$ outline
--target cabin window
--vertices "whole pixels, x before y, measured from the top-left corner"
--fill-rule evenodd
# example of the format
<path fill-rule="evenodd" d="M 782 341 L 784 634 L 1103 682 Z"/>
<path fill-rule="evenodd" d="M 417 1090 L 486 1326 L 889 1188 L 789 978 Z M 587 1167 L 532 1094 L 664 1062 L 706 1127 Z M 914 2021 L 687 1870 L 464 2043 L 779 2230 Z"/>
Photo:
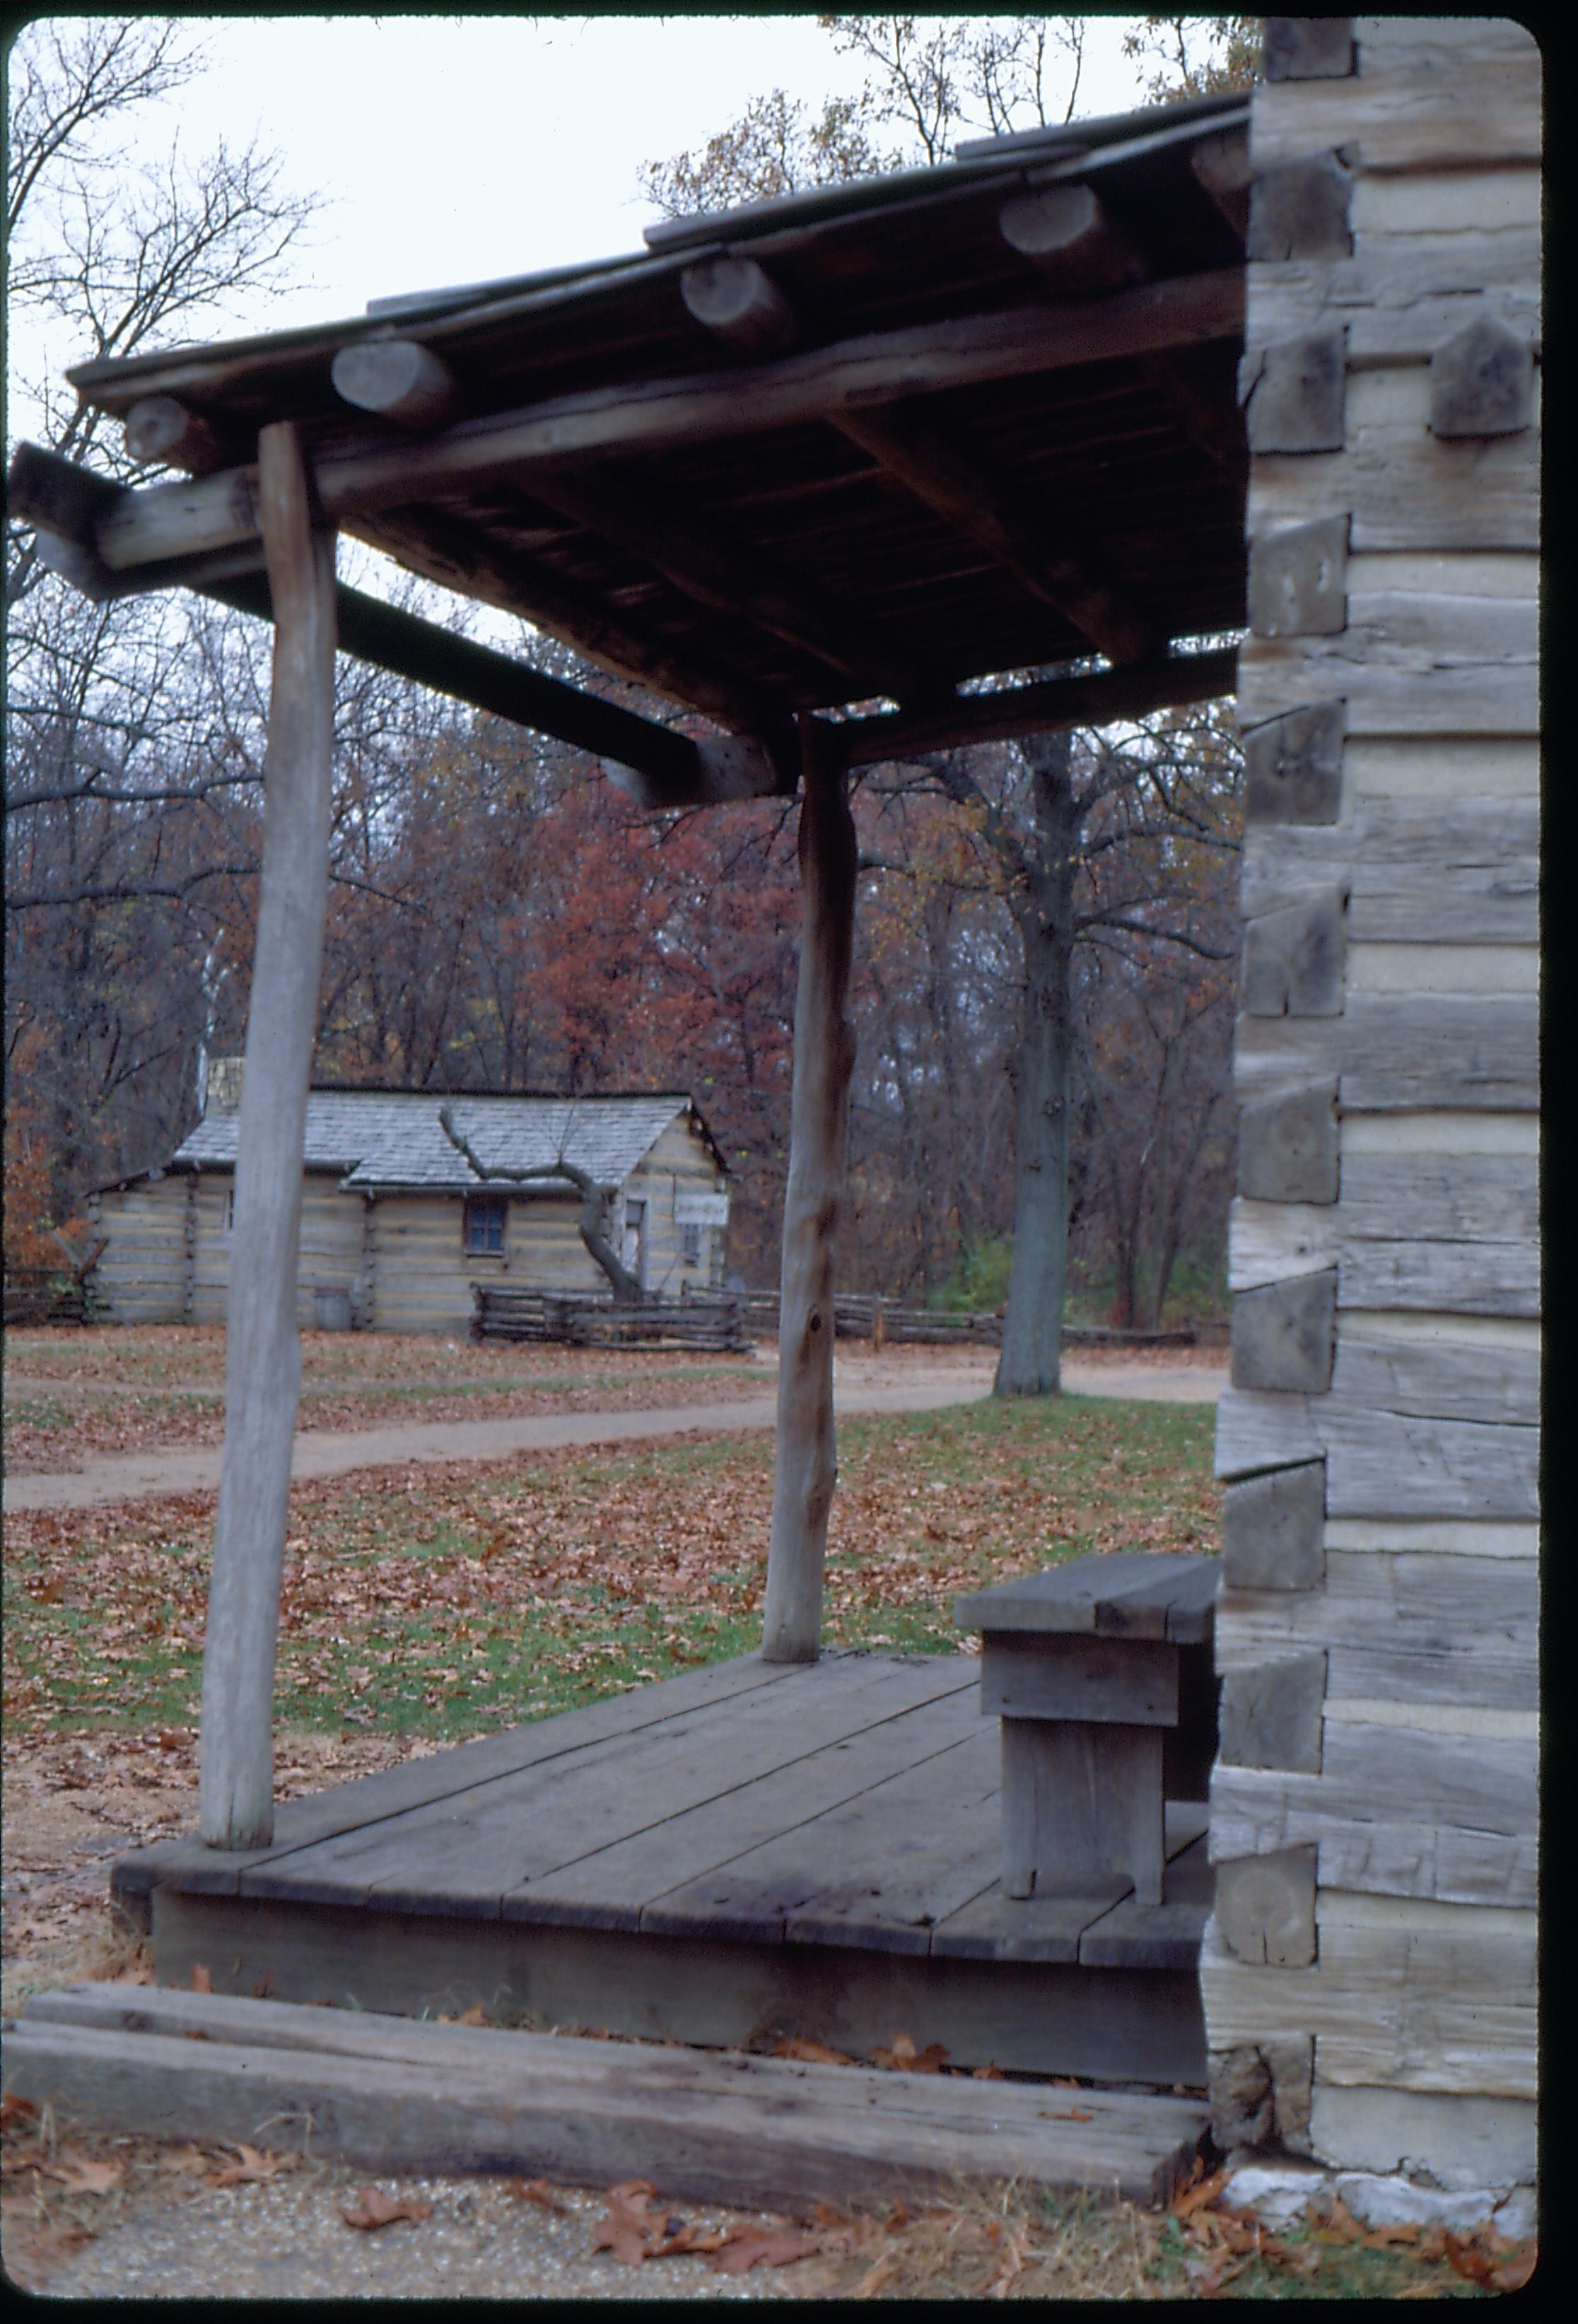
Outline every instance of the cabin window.
<path fill-rule="evenodd" d="M 223 1231 L 227 1234 L 233 1231 L 235 1222 L 235 1189 L 233 1184 L 225 1190 L 223 1214 Z"/>
<path fill-rule="evenodd" d="M 699 1224 L 685 1224 L 682 1229 L 683 1246 L 682 1263 L 687 1266 L 699 1266 L 702 1261 L 702 1230 Z"/>
<path fill-rule="evenodd" d="M 503 1255 L 507 1197 L 502 1194 L 477 1194 L 467 1197 L 465 1204 L 464 1244 L 466 1255 Z"/>

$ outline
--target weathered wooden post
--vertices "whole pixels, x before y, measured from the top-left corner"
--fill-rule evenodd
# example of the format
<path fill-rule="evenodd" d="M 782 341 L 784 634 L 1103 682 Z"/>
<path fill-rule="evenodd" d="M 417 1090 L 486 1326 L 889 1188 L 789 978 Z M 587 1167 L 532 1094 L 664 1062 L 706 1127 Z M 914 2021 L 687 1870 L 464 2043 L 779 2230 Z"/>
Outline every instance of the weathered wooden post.
<path fill-rule="evenodd" d="M 263 864 L 240 1107 L 234 1238 L 227 1312 L 226 1417 L 205 1650 L 200 1739 L 200 1830 L 208 1845 L 236 1849 L 267 1845 L 272 1835 L 272 1692 L 291 1460 L 300 1384 L 297 1282 L 304 1133 L 327 899 L 335 662 L 335 535 L 313 525 L 298 432 L 291 422 L 268 425 L 259 434 L 258 506 L 276 628 L 265 770 Z"/>
<path fill-rule="evenodd" d="M 786 1194 L 781 1277 L 776 1463 L 761 1652 L 769 1662 L 815 1661 L 818 1653 L 826 1531 L 836 1472 L 833 1388 L 835 1327 L 833 1259 L 845 1170 L 849 1094 L 855 1038 L 848 1010 L 856 867 L 855 834 L 847 799 L 844 745 L 837 729 L 802 714 L 799 722 L 803 784 L 798 844 L 802 891 L 802 934 L 795 1021 L 790 1156 Z"/>

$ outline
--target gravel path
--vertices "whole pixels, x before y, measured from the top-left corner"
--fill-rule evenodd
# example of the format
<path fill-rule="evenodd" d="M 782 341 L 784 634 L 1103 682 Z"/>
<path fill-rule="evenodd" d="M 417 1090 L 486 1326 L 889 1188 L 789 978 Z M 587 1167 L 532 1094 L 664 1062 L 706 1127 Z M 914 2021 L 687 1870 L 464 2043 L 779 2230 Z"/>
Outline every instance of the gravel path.
<path fill-rule="evenodd" d="M 516 1453 L 571 1445 L 598 1445 L 702 1431 L 714 1434 L 772 1427 L 776 1412 L 774 1385 L 769 1379 L 760 1394 L 736 1401 L 610 1412 L 564 1412 L 487 1420 L 419 1423 L 360 1431 L 304 1431 L 295 1440 L 291 1475 L 301 1480 L 371 1468 L 471 1459 L 495 1460 Z M 9 1477 L 4 1486 L 5 1510 L 107 1506 L 164 1494 L 217 1490 L 219 1448 L 203 1447 L 99 1457 L 75 1472 Z M 1063 1369 L 1068 1393 L 1213 1403 L 1226 1376 L 1223 1363 L 1201 1360 L 1164 1363 L 1071 1359 Z M 979 1400 L 991 1392 L 991 1365 L 978 1362 L 971 1367 L 929 1371 L 896 1379 L 869 1371 L 839 1380 L 837 1407 L 844 1414 L 917 1412 Z"/>

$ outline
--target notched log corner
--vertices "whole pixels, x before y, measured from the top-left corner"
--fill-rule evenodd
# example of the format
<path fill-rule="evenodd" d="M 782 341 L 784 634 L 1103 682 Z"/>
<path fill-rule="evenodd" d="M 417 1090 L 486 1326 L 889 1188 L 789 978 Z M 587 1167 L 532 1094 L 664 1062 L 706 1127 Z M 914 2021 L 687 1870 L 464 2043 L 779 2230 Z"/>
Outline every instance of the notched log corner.
<path fill-rule="evenodd" d="M 1350 518 L 1344 514 L 1278 530 L 1255 540 L 1250 549 L 1248 603 L 1250 629 L 1256 636 L 1269 638 L 1339 634 L 1348 623 L 1346 567 Z"/>
<path fill-rule="evenodd" d="M 1253 1966 L 1293 1968 L 1312 1966 L 1316 1957 L 1315 1917 L 1316 1849 L 1311 1844 L 1220 1862 L 1215 1867 L 1214 1912 L 1219 1934 L 1233 1956 Z"/>
<path fill-rule="evenodd" d="M 1333 1354 L 1337 1274 L 1335 1268 L 1239 1292 L 1233 1296 L 1231 1329 L 1231 1378 L 1234 1388 L 1321 1395 L 1330 1388 Z"/>
<path fill-rule="evenodd" d="M 1245 821 L 1252 825 L 1333 825 L 1341 814 L 1345 714 L 1345 701 L 1334 698 L 1302 706 L 1250 729 L 1243 737 L 1246 776 Z"/>
<path fill-rule="evenodd" d="M 1226 1485 L 1224 1491 L 1223 1550 L 1223 1583 L 1228 1590 L 1300 1591 L 1320 1588 L 1324 1577 L 1325 1462 L 1322 1459 L 1295 1464 Z"/>
<path fill-rule="evenodd" d="M 1345 332 L 1341 327 L 1270 342 L 1246 355 L 1241 367 L 1240 390 L 1250 450 L 1256 454 L 1303 455 L 1343 451 L 1345 442 Z"/>
<path fill-rule="evenodd" d="M 1334 152 L 1276 165 L 1256 174 L 1251 182 L 1246 255 L 1250 262 L 1335 259 L 1352 256 L 1353 244 L 1350 224 L 1352 179 Z"/>
<path fill-rule="evenodd" d="M 1226 1766 L 1320 1774 L 1322 1765 L 1323 1709 L 1326 1689 L 1327 1657 L 1323 1648 L 1230 1669 L 1223 1674 L 1220 1699 L 1220 1762 Z"/>
<path fill-rule="evenodd" d="M 1527 337 L 1497 315 L 1483 313 L 1435 348 L 1430 360 L 1431 432 L 1443 439 L 1500 437 L 1521 432 L 1531 426 L 1534 414 L 1534 357 Z"/>

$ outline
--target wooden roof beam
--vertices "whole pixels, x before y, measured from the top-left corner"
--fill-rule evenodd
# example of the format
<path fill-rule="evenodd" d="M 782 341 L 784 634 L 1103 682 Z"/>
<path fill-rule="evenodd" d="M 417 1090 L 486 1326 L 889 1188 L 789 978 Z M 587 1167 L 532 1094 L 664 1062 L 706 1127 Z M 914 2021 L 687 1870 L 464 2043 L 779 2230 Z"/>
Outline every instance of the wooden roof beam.
<path fill-rule="evenodd" d="M 881 467 L 1017 577 L 1031 593 L 1066 616 L 1095 650 L 1121 664 L 1143 659 L 1155 646 L 1153 628 L 1119 589 L 1101 577 L 1094 558 L 1017 512 L 1004 488 L 949 437 L 909 408 L 893 405 L 880 414 L 844 412 L 835 423 L 842 434 L 869 453 Z"/>
<path fill-rule="evenodd" d="M 715 528 L 689 518 L 664 496 L 630 479 L 578 472 L 572 475 L 548 474 L 531 477 L 531 494 L 586 529 L 632 551 L 660 571 L 686 595 L 724 614 L 746 618 L 835 673 L 854 696 L 881 692 L 901 698 L 921 687 L 920 677 L 856 613 L 826 599 L 823 593 L 774 567 L 772 559 L 752 545 L 728 542 Z"/>
<path fill-rule="evenodd" d="M 637 682 L 698 709 L 739 732 L 780 736 L 785 748 L 793 741 L 787 715 L 746 683 L 673 650 L 649 629 L 609 611 L 601 601 L 531 556 L 504 560 L 497 548 L 449 512 L 423 507 L 348 521 L 345 529 L 427 578 L 527 620 L 616 677 Z"/>
<path fill-rule="evenodd" d="M 1046 540 L 1010 509 L 1004 491 L 954 442 L 910 407 L 894 403 L 878 410 L 842 411 L 832 424 L 946 521 L 1010 571 L 1031 593 L 1066 615 L 1096 650 L 1121 662 L 1142 657 L 1154 643 L 1147 623 L 1069 543 Z M 683 272 L 679 288 L 688 312 L 727 345 L 740 348 L 788 347 L 798 334 L 792 306 L 761 264 L 747 256 L 732 255 L 700 263 Z M 1041 221 L 1047 198 L 1026 197 Z M 903 696 L 901 685 L 887 689 Z"/>
<path fill-rule="evenodd" d="M 354 657 L 535 732 L 543 733 L 632 772 L 625 785 L 649 807 L 667 807 L 770 795 L 783 779 L 766 745 L 750 735 L 694 740 L 346 586 L 337 584 L 335 594 L 338 645 Z M 35 447 L 20 447 L 7 482 L 11 514 L 39 528 L 41 540 L 63 545 L 48 561 L 92 596 L 118 595 L 118 577 L 98 566 L 90 542 L 92 519 L 121 487 Z M 267 620 L 273 617 L 269 585 L 264 572 L 223 573 L 217 568 L 230 552 L 217 552 L 205 560 L 201 579 L 194 564 L 184 584 L 209 598 Z"/>
<path fill-rule="evenodd" d="M 1247 241 L 1251 171 L 1248 124 L 1234 126 L 1203 141 L 1190 155 L 1191 171 L 1241 244 Z"/>
<path fill-rule="evenodd" d="M 1103 298 L 955 318 L 841 343 L 742 370 L 580 392 L 518 410 L 467 420 L 431 438 L 326 449 L 311 463 L 314 490 L 325 520 L 333 521 L 508 479 L 530 488 L 531 473 L 765 432 L 926 394 L 1241 335 L 1244 280 L 1239 268 L 1140 285 Z M 254 468 L 237 467 L 200 480 L 140 488 L 108 513 L 97 538 L 98 555 L 114 569 L 188 555 L 257 538 Z"/>
<path fill-rule="evenodd" d="M 945 706 L 846 722 L 842 728 L 852 766 L 875 764 L 981 742 L 1019 739 L 1028 734 L 1140 717 L 1159 709 L 1230 696 L 1236 690 L 1238 649 L 1234 647 L 1199 654 L 1166 656 L 1130 669 L 1062 678 L 959 698 Z"/>

